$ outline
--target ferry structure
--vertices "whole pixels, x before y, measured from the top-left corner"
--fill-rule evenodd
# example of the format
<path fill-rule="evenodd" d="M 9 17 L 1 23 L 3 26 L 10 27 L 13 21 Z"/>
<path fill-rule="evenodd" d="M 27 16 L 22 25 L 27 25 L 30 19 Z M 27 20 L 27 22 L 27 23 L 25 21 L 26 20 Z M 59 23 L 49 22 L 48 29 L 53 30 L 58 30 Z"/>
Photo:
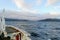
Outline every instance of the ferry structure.
<path fill-rule="evenodd" d="M 0 40 L 31 40 L 30 35 L 29 33 L 17 27 L 11 25 L 7 25 L 5 24 L 5 20 L 4 15 L 0 15 Z M 4 14 L 5 10 L 4 9 L 2 13 Z"/>

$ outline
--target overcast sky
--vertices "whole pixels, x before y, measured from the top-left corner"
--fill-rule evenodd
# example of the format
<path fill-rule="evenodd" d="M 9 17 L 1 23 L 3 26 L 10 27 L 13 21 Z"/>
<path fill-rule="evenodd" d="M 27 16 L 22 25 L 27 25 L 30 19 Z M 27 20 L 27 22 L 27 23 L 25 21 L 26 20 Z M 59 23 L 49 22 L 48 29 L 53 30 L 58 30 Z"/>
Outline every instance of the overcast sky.
<path fill-rule="evenodd" d="M 17 16 L 21 17 L 21 18 L 26 18 L 26 19 L 29 19 L 30 18 L 30 19 L 34 19 L 35 20 L 35 19 L 39 19 L 41 16 L 43 19 L 44 17 L 47 18 L 47 15 L 48 17 L 51 17 L 52 14 L 54 17 L 57 17 L 57 14 L 59 19 L 59 14 L 60 14 L 60 0 L 0 0 L 0 11 L 1 9 L 5 8 L 6 10 L 10 10 L 13 11 L 14 10 L 14 11 L 18 11 L 21 12 L 21 13 L 16 13 L 14 14 L 14 13 L 9 13 L 9 14 L 6 14 L 7 17 L 8 15 L 11 14 L 9 17 L 11 16 L 11 17 L 16 17 L 17 18 Z M 24 16 L 24 17 L 21 17 L 21 16 Z M 29 17 L 27 17 L 28 15 Z M 17 15 L 14 15 L 17 14 Z M 31 15 L 33 15 L 31 16 Z M 23 13 L 23 14 L 22 13 Z M 21 15 L 22 14 L 22 15 Z M 11 15 L 12 15 L 12 16 Z M 20 15 L 20 16 L 19 15 Z M 25 16 L 24 15 L 25 15 Z M 42 15 L 43 15 L 43 16 Z M 32 17 L 33 16 L 33 17 Z"/>

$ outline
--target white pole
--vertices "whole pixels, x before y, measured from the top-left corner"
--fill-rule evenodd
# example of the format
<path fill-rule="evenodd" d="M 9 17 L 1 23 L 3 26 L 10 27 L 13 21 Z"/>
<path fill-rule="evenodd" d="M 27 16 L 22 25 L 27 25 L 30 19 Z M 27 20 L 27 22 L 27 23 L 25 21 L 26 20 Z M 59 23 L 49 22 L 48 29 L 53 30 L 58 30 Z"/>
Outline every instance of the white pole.
<path fill-rule="evenodd" d="M 5 20 L 4 15 L 5 13 L 5 9 L 3 9 L 2 21 L 3 31 L 5 31 Z"/>
<path fill-rule="evenodd" d="M 5 22 L 4 15 L 3 15 L 5 11 L 3 10 L 0 16 L 0 34 L 5 31 Z"/>
<path fill-rule="evenodd" d="M 4 33 L 5 38 L 7 35 L 6 29 L 4 28 L 6 28 L 5 23 L 5 17 L 4 19 L 5 13 L 5 9 L 3 9 L 2 21 L 2 30 Z"/>

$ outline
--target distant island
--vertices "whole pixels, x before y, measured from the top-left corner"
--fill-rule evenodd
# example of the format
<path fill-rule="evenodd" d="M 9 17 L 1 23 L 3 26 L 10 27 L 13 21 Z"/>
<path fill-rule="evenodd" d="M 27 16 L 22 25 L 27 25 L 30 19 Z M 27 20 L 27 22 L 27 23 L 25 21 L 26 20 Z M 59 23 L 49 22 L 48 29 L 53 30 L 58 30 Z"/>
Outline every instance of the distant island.
<path fill-rule="evenodd" d="M 5 21 L 29 21 L 31 20 L 21 19 L 15 19 L 9 18 L 5 18 Z"/>
<path fill-rule="evenodd" d="M 32 20 L 20 19 L 15 19 L 9 18 L 5 18 L 5 21 L 30 21 Z M 49 21 L 53 21 L 60 22 L 60 19 L 56 19 L 48 18 L 49 19 L 38 20 L 38 22 L 44 21 L 42 22 Z"/>
<path fill-rule="evenodd" d="M 60 22 L 60 19 L 50 19 L 52 18 L 48 19 L 38 20 L 38 22 L 43 21 L 53 21 Z"/>

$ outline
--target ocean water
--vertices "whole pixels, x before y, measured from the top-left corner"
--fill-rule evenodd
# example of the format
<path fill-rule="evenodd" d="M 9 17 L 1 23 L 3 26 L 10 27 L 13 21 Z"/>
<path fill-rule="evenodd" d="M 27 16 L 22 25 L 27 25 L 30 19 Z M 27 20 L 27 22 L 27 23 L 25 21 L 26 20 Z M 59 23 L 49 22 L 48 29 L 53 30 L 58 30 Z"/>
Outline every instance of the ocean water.
<path fill-rule="evenodd" d="M 60 22 L 42 22 L 30 21 L 25 21 L 27 22 L 23 21 L 6 21 L 7 26 L 8 25 L 12 25 L 21 29 L 22 29 L 31 34 L 30 38 L 33 40 L 51 40 L 49 39 L 56 40 L 60 40 Z"/>

